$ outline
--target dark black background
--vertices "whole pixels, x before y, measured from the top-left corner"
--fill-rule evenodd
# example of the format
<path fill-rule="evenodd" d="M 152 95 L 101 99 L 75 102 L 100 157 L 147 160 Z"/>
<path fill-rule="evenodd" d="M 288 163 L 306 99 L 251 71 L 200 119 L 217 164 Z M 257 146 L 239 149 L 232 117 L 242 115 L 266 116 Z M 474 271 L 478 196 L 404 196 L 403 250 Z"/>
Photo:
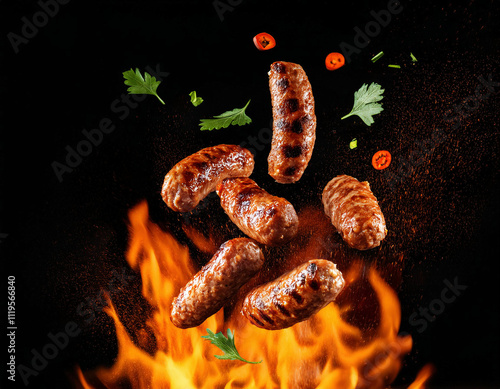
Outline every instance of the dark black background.
<path fill-rule="evenodd" d="M 333 2 L 321 1 L 289 1 L 281 4 L 244 0 L 220 17 L 211 1 L 73 1 L 61 6 L 57 14 L 15 54 L 6 36 L 10 31 L 20 35 L 23 15 L 29 19 L 41 8 L 35 2 L 2 0 L 1 22 L 1 208 L 2 258 L 8 274 L 17 277 L 17 363 L 29 366 L 33 348 L 40 350 L 48 341 L 47 334 L 61 331 L 69 320 L 83 324 L 75 308 L 89 296 L 94 296 L 112 279 L 112 271 L 127 266 L 123 255 L 127 244 L 127 210 L 146 197 L 153 215 L 162 226 L 177 231 L 180 218 L 164 207 L 158 194 L 163 176 L 176 161 L 202 147 L 223 143 L 240 143 L 269 125 L 271 110 L 266 74 L 272 61 L 281 60 L 300 63 L 307 72 L 315 95 L 319 134 L 313 158 L 301 182 L 292 186 L 276 185 L 265 171 L 268 145 L 256 155 L 255 179 L 269 191 L 286 196 L 297 208 L 318 203 L 322 187 L 335 175 L 344 173 L 369 181 L 387 218 L 390 233 L 381 250 L 363 254 L 365 260 L 382 267 L 403 255 L 403 279 L 396 286 L 402 303 L 402 330 L 413 333 L 414 347 L 395 385 L 407 385 L 426 362 L 435 364 L 434 386 L 474 386 L 499 384 L 498 224 L 499 119 L 498 94 L 492 94 L 456 128 L 443 119 L 446 112 L 474 93 L 480 76 L 499 82 L 499 7 L 493 0 L 445 3 L 404 1 L 402 11 L 343 68 L 331 73 L 324 68 L 324 57 L 345 42 L 353 45 L 356 26 L 362 29 L 373 19 L 369 11 L 387 9 L 386 1 Z M 111 363 L 116 351 L 112 322 L 102 313 L 37 376 L 30 379 L 30 387 L 68 387 L 67 373 L 78 363 L 85 369 Z M 163 106 L 150 95 L 123 120 L 110 108 L 126 92 L 121 73 L 134 66 L 144 70 L 148 65 L 169 73 L 157 90 L 167 105 Z M 393 185 L 387 173 L 373 170 L 370 160 L 375 150 L 388 149 L 395 157 L 390 169 L 397 173 L 418 140 L 430 139 L 438 127 L 448 136 L 420 165 L 411 168 L 405 181 Z M 50 164 L 65 161 L 67 144 L 74 147 L 84 138 L 80 131 L 97 127 L 102 118 L 110 118 L 117 128 L 59 183 Z M 353 92 L 364 83 L 378 82 L 385 88 L 384 113 L 375 117 L 375 124 L 368 128 L 356 117 L 339 121 L 351 109 Z M 420 334 L 408 321 L 411 314 L 440 296 L 444 280 L 457 278 L 469 288 Z M 199 120 L 243 105 L 252 98 L 247 114 L 253 119 L 252 125 L 202 133 L 197 129 Z M 138 281 L 130 285 L 119 299 L 122 306 L 146 311 Z M 261 53 L 254 47 L 251 37 L 265 30 L 277 39 L 276 48 Z M 224 217 L 215 206 L 205 208 L 196 220 Z M 206 101 L 196 109 L 190 104 L 188 93 L 194 89 Z M 383 49 L 385 56 L 373 65 L 369 59 Z M 358 149 L 349 150 L 349 140 L 358 138 Z M 402 65 L 402 69 L 387 68 L 390 63 Z M 410 51 L 419 59 L 412 65 Z"/>

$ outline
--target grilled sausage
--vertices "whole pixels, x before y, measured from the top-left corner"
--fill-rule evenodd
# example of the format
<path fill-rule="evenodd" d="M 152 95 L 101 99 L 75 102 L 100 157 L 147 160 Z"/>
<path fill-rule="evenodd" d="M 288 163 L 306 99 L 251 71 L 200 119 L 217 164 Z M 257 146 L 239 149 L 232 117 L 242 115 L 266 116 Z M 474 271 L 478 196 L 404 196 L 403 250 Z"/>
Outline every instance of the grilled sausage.
<path fill-rule="evenodd" d="M 185 158 L 176 164 L 168 173 L 165 177 L 161 194 L 164 201 L 172 210 L 180 212 L 188 212 L 194 209 L 208 194 L 216 189 L 217 184 L 227 177 L 247 177 L 251 175 L 254 167 L 254 161 L 253 156 L 249 150 L 236 145 L 227 145 L 223 144 L 218 146 L 208 147 L 203 149 Z"/>
<path fill-rule="evenodd" d="M 260 187 L 252 180 L 248 178 L 229 178 L 222 181 L 217 187 L 217 193 L 220 197 L 222 207 L 231 220 L 247 235 L 261 243 L 273 246 L 278 246 L 287 242 L 293 238 L 297 232 L 299 221 L 293 205 L 283 198 L 274 196 L 270 194 Z"/>
<path fill-rule="evenodd" d="M 221 309 L 228 300 L 235 296 L 239 289 L 255 275 L 264 263 L 264 256 L 258 245 L 248 238 L 238 238 L 227 241 L 223 244 L 208 263 L 181 289 L 179 295 L 173 300 L 170 317 L 173 324 L 180 328 L 187 328 L 197 326 Z"/>
<path fill-rule="evenodd" d="M 311 158 L 316 136 L 316 125 L 315 106 L 311 86 L 305 73 L 300 65 L 291 62 L 274 62 L 271 66 L 269 82 L 271 95 L 273 114 L 273 135 L 271 149 L 268 159 L 268 172 L 278 183 L 293 183 L 298 181 L 303 174 Z"/>
<path fill-rule="evenodd" d="M 332 179 L 325 187 L 322 196 L 322 200 L 324 207 L 324 211 L 344 240 L 348 245 L 359 250 L 366 250 L 379 246 L 381 241 L 385 238 L 387 231 L 384 217 L 381 211 L 376 198 L 373 194 L 371 190 L 368 182 L 360 182 L 351 176 L 341 175 Z"/>
<path fill-rule="evenodd" d="M 332 262 L 321 259 L 314 259 L 303 264 L 273 281 L 253 289 L 245 298 L 242 308 L 242 314 L 253 324 L 263 329 L 274 330 L 286 328 L 305 320 L 333 301 L 344 287 L 345 283 L 341 273 Z"/>

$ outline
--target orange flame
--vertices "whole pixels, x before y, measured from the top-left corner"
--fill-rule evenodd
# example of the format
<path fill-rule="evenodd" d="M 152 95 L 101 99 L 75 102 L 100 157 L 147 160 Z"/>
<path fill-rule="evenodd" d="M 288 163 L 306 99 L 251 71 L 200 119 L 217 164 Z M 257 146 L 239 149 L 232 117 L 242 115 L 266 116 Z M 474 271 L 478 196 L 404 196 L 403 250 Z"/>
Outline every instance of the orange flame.
<path fill-rule="evenodd" d="M 434 372 L 435 369 L 433 365 L 429 364 L 426 364 L 420 371 L 417 376 L 415 380 L 408 388 L 409 389 L 425 389 L 426 387 L 425 385 Z"/>
<path fill-rule="evenodd" d="M 172 324 L 169 317 L 171 302 L 178 292 L 196 272 L 187 249 L 149 220 L 147 203 L 143 202 L 129 212 L 131 236 L 126 258 L 132 268 L 141 273 L 144 296 L 154 308 L 153 314 L 147 321 L 148 331 L 138 331 L 131 337 L 120 320 L 118 312 L 111 303 L 106 312 L 114 320 L 118 342 L 118 354 L 116 362 L 111 368 L 102 368 L 83 374 L 77 371 L 81 387 L 87 389 L 95 387 L 120 388 L 124 383 L 133 388 L 207 389 L 256 388 L 342 388 L 347 389 L 384 388 L 394 380 L 400 369 L 403 356 L 411 350 L 412 340 L 410 336 L 398 337 L 401 314 L 399 301 L 396 294 L 374 269 L 368 270 L 367 281 L 377 297 L 373 303 L 380 316 L 377 327 L 371 331 L 363 331 L 344 319 L 355 306 L 355 301 L 329 305 L 307 321 L 281 331 L 267 331 L 251 325 L 235 309 L 229 319 L 224 320 L 223 310 L 209 318 L 199 327 L 181 330 Z M 215 332 L 231 329 L 235 334 L 235 346 L 245 359 L 263 362 L 254 366 L 239 361 L 219 360 L 213 356 L 222 352 L 202 338 L 208 328 Z M 356 261 L 345 273 L 346 291 L 362 278 L 362 264 Z M 207 247 L 211 244 L 193 231 L 188 233 Z M 153 354 L 144 351 L 151 343 L 155 344 Z"/>

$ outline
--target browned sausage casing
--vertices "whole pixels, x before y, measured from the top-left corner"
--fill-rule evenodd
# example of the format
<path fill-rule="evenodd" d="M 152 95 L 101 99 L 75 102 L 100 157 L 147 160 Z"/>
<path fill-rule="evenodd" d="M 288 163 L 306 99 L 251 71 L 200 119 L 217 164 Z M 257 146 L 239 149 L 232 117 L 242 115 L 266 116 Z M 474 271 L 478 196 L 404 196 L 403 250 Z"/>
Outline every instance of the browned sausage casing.
<path fill-rule="evenodd" d="M 182 212 L 188 212 L 194 209 L 208 194 L 216 189 L 217 184 L 227 177 L 249 177 L 253 171 L 254 165 L 253 156 L 249 150 L 236 145 L 229 145 L 223 144 L 218 146 L 208 147 L 203 149 L 185 158 L 176 164 L 168 173 L 165 177 L 161 194 L 164 201 L 172 210 Z"/>
<path fill-rule="evenodd" d="M 278 246 L 287 242 L 293 238 L 297 232 L 299 221 L 293 205 L 283 198 L 271 195 L 263 189 L 258 186 L 254 181 L 248 178 L 229 178 L 222 181 L 217 188 L 217 193 L 220 197 L 222 207 L 231 220 L 247 235 L 261 243 L 273 246 Z"/>
<path fill-rule="evenodd" d="M 179 294 L 173 301 L 171 311 L 171 320 L 176 327 L 187 328 L 197 326 L 221 309 L 228 300 L 235 296 L 239 289 L 255 275 L 264 263 L 264 256 L 258 245 L 248 238 L 238 238 L 227 241 L 223 244 L 208 263 L 181 289 Z"/>
<path fill-rule="evenodd" d="M 366 250 L 379 246 L 381 241 L 385 238 L 387 231 L 384 217 L 376 199 L 371 190 L 368 182 L 360 182 L 356 179 L 347 175 L 341 175 L 332 179 L 325 187 L 322 196 L 322 200 L 326 215 L 331 218 L 332 223 L 348 245 L 359 250 Z"/>
<path fill-rule="evenodd" d="M 321 259 L 314 259 L 303 264 L 273 281 L 253 289 L 245 298 L 242 309 L 243 315 L 253 324 L 264 329 L 275 330 L 286 328 L 305 320 L 333 301 L 344 287 L 345 283 L 341 273 L 332 262 Z"/>
<path fill-rule="evenodd" d="M 311 158 L 316 136 L 316 120 L 314 99 L 311 86 L 305 73 L 300 65 L 294 63 L 278 61 L 271 65 L 269 81 L 273 112 L 273 134 L 271 151 L 268 157 L 268 172 L 278 183 L 292 183 L 298 181 L 302 176 Z"/>

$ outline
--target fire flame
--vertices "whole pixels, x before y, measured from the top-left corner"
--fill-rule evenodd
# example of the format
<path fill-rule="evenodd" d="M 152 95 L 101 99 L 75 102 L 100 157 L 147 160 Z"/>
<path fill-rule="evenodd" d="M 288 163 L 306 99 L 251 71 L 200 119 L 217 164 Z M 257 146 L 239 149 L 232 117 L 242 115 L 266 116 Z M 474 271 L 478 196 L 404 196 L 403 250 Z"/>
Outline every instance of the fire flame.
<path fill-rule="evenodd" d="M 378 308 L 379 319 L 377 327 L 371 331 L 364 331 L 346 321 L 345 317 L 355 306 L 355 300 L 341 305 L 330 304 L 309 320 L 280 331 L 267 331 L 249 324 L 236 309 L 232 315 L 224 320 L 223 310 L 209 318 L 199 327 L 181 330 L 172 324 L 169 317 L 171 302 L 178 292 L 196 272 L 187 247 L 181 245 L 168 233 L 149 220 L 147 203 L 143 202 L 129 212 L 130 226 L 130 240 L 126 258 L 132 268 L 140 272 L 142 280 L 142 293 L 154 309 L 146 324 L 150 332 L 142 330 L 130 336 L 120 319 L 118 312 L 111 302 L 105 311 L 114 321 L 118 343 L 118 354 L 115 364 L 110 368 L 101 368 L 84 374 L 78 369 L 79 387 L 86 389 L 98 387 L 114 388 L 129 387 L 141 389 L 154 388 L 188 389 L 193 388 L 214 389 L 249 388 L 316 388 L 320 389 L 341 388 L 345 389 L 384 388 L 394 380 L 400 370 L 403 356 L 412 349 L 411 336 L 398 337 L 401 314 L 398 296 L 373 268 L 368 271 L 367 281 L 377 297 L 374 303 Z M 261 364 L 252 365 L 237 361 L 215 359 L 214 354 L 221 354 L 220 350 L 202 338 L 208 328 L 215 332 L 231 329 L 235 334 L 235 346 L 245 359 L 255 361 L 263 360 Z M 347 290 L 362 278 L 361 262 L 354 262 L 344 274 Z M 412 389 L 422 388 L 430 374 L 426 369 L 412 385 Z M 195 236 L 207 249 L 211 245 L 193 230 L 188 235 Z M 153 343 L 154 352 L 144 351 Z"/>

